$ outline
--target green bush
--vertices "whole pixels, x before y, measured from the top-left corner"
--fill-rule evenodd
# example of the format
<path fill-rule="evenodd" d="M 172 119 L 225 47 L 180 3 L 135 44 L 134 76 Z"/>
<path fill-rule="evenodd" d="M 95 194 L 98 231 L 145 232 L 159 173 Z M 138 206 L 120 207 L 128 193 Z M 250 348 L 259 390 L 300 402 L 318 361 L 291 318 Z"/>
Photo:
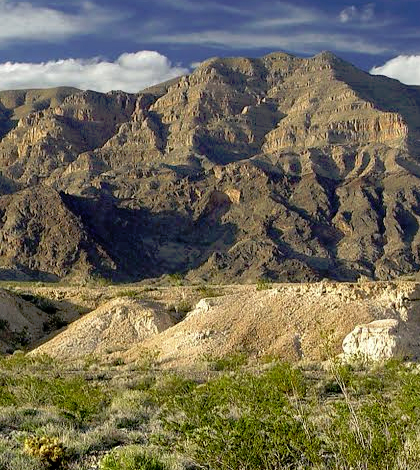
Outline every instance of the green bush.
<path fill-rule="evenodd" d="M 166 469 L 169 459 L 153 457 L 171 454 L 170 468 L 196 468 L 226 470 L 275 470 L 279 469 L 314 470 L 387 470 L 417 469 L 420 456 L 420 379 L 419 366 L 394 362 L 372 368 L 336 364 L 328 369 L 300 367 L 278 362 L 267 364 L 248 363 L 242 368 L 243 356 L 223 362 L 218 371 L 204 369 L 171 373 L 155 367 L 113 368 L 108 364 L 96 363 L 95 372 L 84 370 L 83 360 L 78 370 L 76 364 L 66 365 L 46 356 L 34 357 L 18 354 L 0 360 L 0 470 L 31 470 L 68 465 L 72 469 L 89 469 L 101 455 L 101 470 L 124 469 Z M 29 432 L 48 440 L 44 448 L 40 437 L 34 438 Z M 58 457 L 62 451 L 61 464 Z M 60 436 L 60 442 L 53 436 Z"/>
<path fill-rule="evenodd" d="M 223 470 L 234 469 L 260 469 L 296 468 L 300 465 L 307 469 L 310 464 L 318 462 L 321 442 L 302 411 L 291 406 L 289 396 L 298 399 L 306 393 L 306 387 L 302 373 L 288 364 L 275 366 L 263 374 L 243 373 L 232 376 L 224 375 L 220 378 L 189 390 L 175 398 L 171 407 L 174 411 L 166 421 L 167 428 L 176 436 L 182 436 L 181 449 L 185 442 L 194 449 L 194 459 L 201 466 Z M 169 441 L 168 445 L 173 447 L 174 443 Z"/>
<path fill-rule="evenodd" d="M 146 453 L 143 449 L 137 446 L 128 446 L 113 451 L 105 456 L 101 461 L 99 466 L 100 470 L 167 470 L 167 466 L 156 457 Z"/>
<path fill-rule="evenodd" d="M 53 302 L 49 299 L 45 297 L 39 295 L 28 293 L 20 293 L 19 296 L 24 300 L 30 302 L 39 309 L 43 311 L 48 314 L 53 315 L 57 313 L 58 309 Z"/>
<path fill-rule="evenodd" d="M 171 285 L 176 286 L 182 286 L 184 277 L 181 273 L 173 273 L 168 275 L 169 280 Z"/>
<path fill-rule="evenodd" d="M 203 298 L 207 298 L 218 297 L 223 295 L 223 293 L 216 289 L 211 287 L 205 286 L 201 286 L 197 288 L 198 291 Z"/>
<path fill-rule="evenodd" d="M 65 417 L 74 419 L 78 423 L 82 423 L 96 416 L 102 410 L 109 400 L 107 395 L 100 387 L 87 383 L 83 377 L 57 378 L 45 378 L 37 376 L 25 376 L 21 377 L 17 376 L 9 379 L 6 388 L 9 394 L 9 401 L 19 406 L 52 406 L 57 408 L 63 413 Z"/>
<path fill-rule="evenodd" d="M 241 366 L 247 363 L 247 357 L 245 353 L 236 353 L 216 358 L 210 357 L 206 358 L 209 363 L 210 369 L 215 371 L 232 370 L 236 370 Z"/>
<path fill-rule="evenodd" d="M 272 280 L 267 278 L 259 278 L 257 281 L 256 286 L 256 290 L 258 291 L 270 289 L 272 288 Z"/>
<path fill-rule="evenodd" d="M 160 377 L 160 380 L 156 382 L 154 388 L 150 392 L 151 397 L 153 397 L 155 402 L 162 404 L 169 404 L 181 397 L 184 397 L 197 386 L 197 382 L 177 374 L 171 373 L 173 374 L 166 374 Z"/>
<path fill-rule="evenodd" d="M 338 466 L 354 468 L 363 468 L 367 470 L 394 468 L 399 451 L 403 446 L 405 424 L 398 417 L 386 399 L 376 398 L 367 399 L 355 408 L 350 404 L 342 401 L 335 403 L 334 410 L 331 415 L 332 420 L 327 432 L 329 439 L 329 451 L 335 455 Z"/>
<path fill-rule="evenodd" d="M 143 297 L 143 293 L 136 290 L 121 290 L 123 291 L 118 291 L 115 295 L 115 297 L 127 297 L 136 299 L 139 298 L 141 299 Z"/>

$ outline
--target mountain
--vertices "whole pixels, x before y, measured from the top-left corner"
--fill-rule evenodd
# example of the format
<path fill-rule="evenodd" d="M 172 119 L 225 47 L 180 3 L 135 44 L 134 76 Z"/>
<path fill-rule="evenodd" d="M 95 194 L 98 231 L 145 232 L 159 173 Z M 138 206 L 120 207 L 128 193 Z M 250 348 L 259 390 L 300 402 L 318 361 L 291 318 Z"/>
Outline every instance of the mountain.
<path fill-rule="evenodd" d="M 277 52 L 260 58 L 213 58 L 202 63 L 193 73 L 133 94 L 116 91 L 105 94 L 68 88 L 0 92 L 0 277 L 23 275 L 39 279 L 106 277 L 119 281 L 139 280 L 168 273 L 182 273 L 191 280 L 248 282 L 262 277 L 291 281 L 306 281 L 327 278 L 351 281 L 363 276 L 375 279 L 390 279 L 420 269 L 420 87 L 406 86 L 392 79 L 368 74 L 326 51 L 308 59 Z"/>

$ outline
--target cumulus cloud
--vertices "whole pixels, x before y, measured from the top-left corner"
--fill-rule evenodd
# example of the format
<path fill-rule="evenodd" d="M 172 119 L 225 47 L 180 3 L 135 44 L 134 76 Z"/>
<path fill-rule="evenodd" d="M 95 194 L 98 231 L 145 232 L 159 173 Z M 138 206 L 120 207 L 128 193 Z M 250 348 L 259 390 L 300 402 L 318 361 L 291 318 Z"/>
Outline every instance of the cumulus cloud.
<path fill-rule="evenodd" d="M 0 0 L 0 16 L 1 20 L 0 37 L 0 45 L 11 42 L 29 40 L 47 42 L 67 38 L 77 34 L 85 34 L 94 32 L 106 25 L 122 17 L 120 13 L 104 8 L 98 6 L 91 2 L 86 1 L 79 4 L 74 13 L 67 13 L 53 8 L 37 6 L 27 2 L 16 2 L 9 0 Z"/>
<path fill-rule="evenodd" d="M 38 63 L 15 63 L 9 62 L 0 64 L 0 89 L 44 88 L 60 86 L 72 86 L 83 89 L 88 89 L 105 92 L 112 90 L 121 90 L 129 92 L 135 92 L 152 85 L 188 73 L 188 69 L 172 65 L 168 58 L 154 51 L 141 51 L 134 53 L 124 53 L 113 62 L 95 58 L 87 60 L 77 59 L 68 59 Z"/>
<path fill-rule="evenodd" d="M 340 12 L 339 17 L 340 22 L 344 23 L 357 22 L 369 22 L 374 18 L 375 14 L 375 3 L 369 3 L 362 7 L 363 8 L 358 8 L 354 5 L 347 7 Z"/>
<path fill-rule="evenodd" d="M 369 73 L 376 75 L 384 75 L 398 80 L 409 85 L 420 85 L 420 56 L 412 55 L 411 56 L 401 55 L 390 60 L 381 66 L 372 68 Z"/>

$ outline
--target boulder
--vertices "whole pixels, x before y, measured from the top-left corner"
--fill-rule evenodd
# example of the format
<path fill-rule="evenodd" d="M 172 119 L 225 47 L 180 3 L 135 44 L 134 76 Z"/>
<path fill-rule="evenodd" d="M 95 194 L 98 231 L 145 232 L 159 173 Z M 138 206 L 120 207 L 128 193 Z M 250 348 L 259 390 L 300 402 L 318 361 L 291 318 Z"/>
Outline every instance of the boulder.
<path fill-rule="evenodd" d="M 385 319 L 373 321 L 367 324 L 357 326 L 352 332 L 347 335 L 343 341 L 343 346 L 344 356 L 348 358 L 360 358 L 375 361 L 381 361 L 397 357 L 404 358 L 413 356 L 411 336 L 404 323 L 396 319 Z"/>

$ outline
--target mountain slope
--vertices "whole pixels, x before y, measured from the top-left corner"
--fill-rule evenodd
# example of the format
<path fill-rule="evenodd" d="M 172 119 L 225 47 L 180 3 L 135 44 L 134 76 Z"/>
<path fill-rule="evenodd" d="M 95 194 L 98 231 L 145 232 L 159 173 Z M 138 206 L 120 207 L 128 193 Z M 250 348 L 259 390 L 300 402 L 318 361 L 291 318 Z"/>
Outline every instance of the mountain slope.
<path fill-rule="evenodd" d="M 2 219 L 19 210 L 17 201 L 41 194 L 58 202 L 63 209 L 56 212 L 57 223 L 69 228 L 46 237 L 52 222 L 44 217 L 40 206 L 32 204 L 27 217 L 40 221 L 37 237 L 21 235 L 2 221 L 5 242 L 11 229 L 21 241 L 19 257 L 7 243 L 2 245 L 3 263 L 62 277 L 68 275 L 83 276 L 95 273 L 122 280 L 147 278 L 170 272 L 183 272 L 191 279 L 248 281 L 265 275 L 280 280 L 312 280 L 325 277 L 352 280 L 362 275 L 385 280 L 419 269 L 420 165 L 420 90 L 383 77 L 373 77 L 327 52 L 305 60 L 282 53 L 274 53 L 259 59 L 235 58 L 205 60 L 192 74 L 135 94 L 116 92 L 105 94 L 65 89 L 46 92 L 49 97 L 34 107 L 19 105 L 22 101 L 0 98 L 7 116 L 20 114 L 16 127 L 6 125 L 0 149 Z M 75 253 L 64 232 L 71 233 L 70 225 L 85 235 L 70 238 L 86 240 L 85 257 L 59 256 L 41 247 L 43 240 Z"/>

